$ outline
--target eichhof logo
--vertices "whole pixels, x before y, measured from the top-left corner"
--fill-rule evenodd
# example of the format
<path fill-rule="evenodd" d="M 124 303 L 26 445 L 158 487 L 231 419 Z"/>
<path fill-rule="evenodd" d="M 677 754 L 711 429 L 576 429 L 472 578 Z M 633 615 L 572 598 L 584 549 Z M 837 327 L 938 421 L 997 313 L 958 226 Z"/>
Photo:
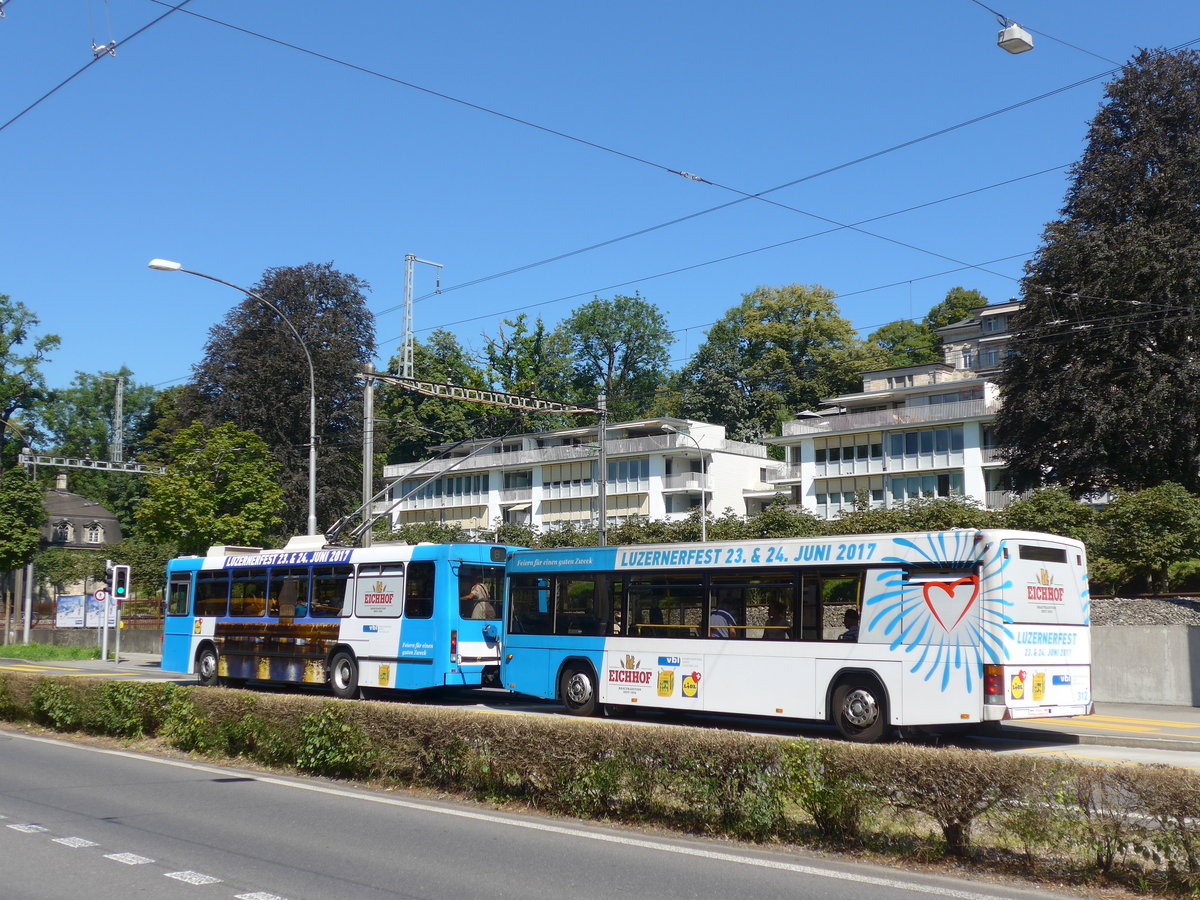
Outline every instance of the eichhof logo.
<path fill-rule="evenodd" d="M 640 669 L 640 661 L 631 654 L 627 654 L 616 668 L 608 668 L 608 679 L 610 683 L 641 684 L 650 684 L 653 674 L 648 670 Z"/>
<path fill-rule="evenodd" d="M 1036 584 L 1027 585 L 1027 599 L 1037 601 L 1062 602 L 1064 598 L 1064 587 L 1054 586 L 1054 576 L 1043 566 L 1036 575 Z"/>
<path fill-rule="evenodd" d="M 386 584 L 381 581 L 376 581 L 372 587 L 364 593 L 363 602 L 368 605 L 389 605 L 393 603 L 394 597 L 394 592 L 387 590 Z"/>

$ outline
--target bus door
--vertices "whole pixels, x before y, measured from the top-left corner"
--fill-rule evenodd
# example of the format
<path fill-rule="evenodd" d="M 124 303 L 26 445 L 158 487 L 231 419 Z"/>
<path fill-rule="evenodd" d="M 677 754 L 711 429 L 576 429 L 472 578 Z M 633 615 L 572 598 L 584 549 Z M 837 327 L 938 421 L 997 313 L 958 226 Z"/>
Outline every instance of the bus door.
<path fill-rule="evenodd" d="M 424 679 L 411 677 L 412 673 L 405 671 L 406 666 L 428 666 L 432 654 L 416 634 L 410 634 L 402 619 L 405 602 L 405 567 L 402 562 L 359 565 L 355 582 L 353 615 L 342 619 L 341 639 L 353 646 L 359 662 L 359 684 L 364 687 L 383 687 L 403 689 L 419 686 Z"/>
<path fill-rule="evenodd" d="M 459 561 L 451 564 L 455 592 L 450 620 L 453 631 L 451 654 L 457 670 L 449 673 L 448 684 L 464 684 L 498 683 L 500 656 L 499 632 L 501 627 L 503 591 L 503 567 Z"/>
<path fill-rule="evenodd" d="M 161 667 L 166 671 L 186 673 L 192 671 L 194 618 L 191 614 L 193 571 L 170 572 L 168 583 L 163 635 Z"/>

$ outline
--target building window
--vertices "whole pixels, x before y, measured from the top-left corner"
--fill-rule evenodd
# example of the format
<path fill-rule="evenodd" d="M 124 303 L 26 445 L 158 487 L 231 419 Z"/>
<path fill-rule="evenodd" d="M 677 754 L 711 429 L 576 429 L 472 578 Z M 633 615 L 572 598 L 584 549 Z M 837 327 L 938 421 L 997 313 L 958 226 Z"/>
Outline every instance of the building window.
<path fill-rule="evenodd" d="M 1007 315 L 997 315 L 984 318 L 981 322 L 981 331 L 986 334 L 991 334 L 1001 332 L 1007 330 L 1008 319 Z"/>
<path fill-rule="evenodd" d="M 85 537 L 87 543 L 92 544 L 99 544 L 103 542 L 104 536 L 104 529 L 99 523 L 92 523 L 87 527 Z"/>
<path fill-rule="evenodd" d="M 66 521 L 62 521 L 54 525 L 53 530 L 53 542 L 58 543 L 70 543 L 73 539 L 74 530 L 72 524 Z"/>

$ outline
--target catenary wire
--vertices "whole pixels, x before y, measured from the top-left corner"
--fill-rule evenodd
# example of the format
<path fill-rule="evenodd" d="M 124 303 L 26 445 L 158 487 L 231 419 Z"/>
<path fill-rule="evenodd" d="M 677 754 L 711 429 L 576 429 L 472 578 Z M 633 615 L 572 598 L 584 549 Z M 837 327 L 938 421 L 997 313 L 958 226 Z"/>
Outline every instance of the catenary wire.
<path fill-rule="evenodd" d="M 87 63 L 0 126 L 0 131 L 4 130 L 27 114 L 43 102 L 48 99 L 108 54 L 108 53 L 98 55 L 94 55 L 92 60 Z M 134 39 L 175 12 L 181 11 L 192 0 L 184 0 L 176 6 L 160 1 L 160 5 L 170 6 L 169 10 L 116 43 L 112 50 Z"/>

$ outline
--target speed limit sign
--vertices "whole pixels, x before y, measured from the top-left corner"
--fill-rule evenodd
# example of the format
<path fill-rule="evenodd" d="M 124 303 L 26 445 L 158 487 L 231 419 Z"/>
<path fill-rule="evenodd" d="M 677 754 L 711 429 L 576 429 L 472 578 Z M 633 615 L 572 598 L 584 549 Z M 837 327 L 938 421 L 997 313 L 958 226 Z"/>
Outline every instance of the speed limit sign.
<path fill-rule="evenodd" d="M 104 601 L 108 599 L 108 591 L 102 588 L 98 589 L 94 592 L 94 599 L 97 601 Z"/>

